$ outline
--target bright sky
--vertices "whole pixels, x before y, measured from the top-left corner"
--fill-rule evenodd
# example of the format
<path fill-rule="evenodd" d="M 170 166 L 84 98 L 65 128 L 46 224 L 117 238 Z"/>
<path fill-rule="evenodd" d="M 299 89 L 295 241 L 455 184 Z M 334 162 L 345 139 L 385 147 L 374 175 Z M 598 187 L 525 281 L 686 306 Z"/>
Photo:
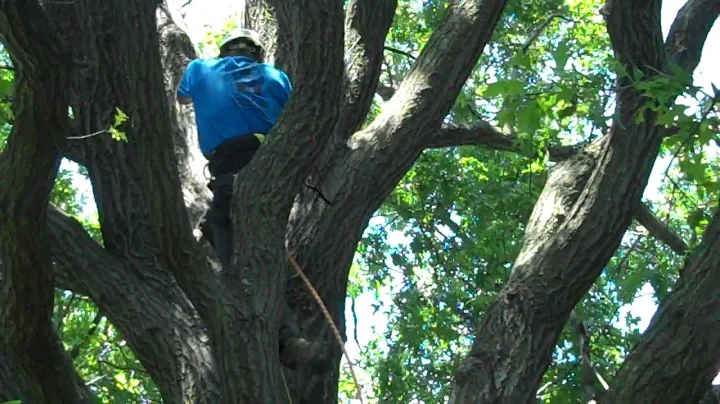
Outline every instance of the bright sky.
<path fill-rule="evenodd" d="M 186 27 L 193 41 L 197 43 L 209 27 L 223 27 L 222 21 L 229 15 L 238 11 L 244 2 L 243 0 L 194 0 L 180 12 L 185 15 Z M 712 30 L 707 40 L 702 60 L 695 73 L 696 84 L 705 87 L 706 91 L 711 92 L 710 83 L 713 82 L 720 87 L 720 70 L 712 67 L 720 64 L 720 54 L 709 50 L 717 47 L 720 42 L 720 29 L 717 23 Z M 374 315 L 372 305 L 376 300 L 371 293 L 356 299 L 356 311 L 359 322 L 364 325 L 356 330 L 362 347 L 376 335 L 372 327 L 366 325 L 376 325 L 378 333 L 382 332 L 386 321 L 381 311 Z M 656 308 L 652 298 L 652 288 L 647 284 L 633 304 L 621 311 L 621 319 L 628 311 L 641 318 L 639 329 L 644 330 Z M 663 29 L 666 35 L 675 15 L 684 2 L 680 0 L 665 0 L 662 15 Z M 353 332 L 352 315 L 349 302 L 346 317 L 348 321 L 347 327 L 348 339 L 346 346 L 353 360 L 358 359 L 360 348 L 352 339 Z M 645 197 L 656 200 L 658 196 L 654 190 L 661 179 L 661 175 L 667 162 L 657 162 Z M 89 183 L 82 177 L 76 176 L 76 184 L 89 200 L 91 195 Z M 389 236 L 390 243 L 401 243 L 405 241 L 401 234 L 396 233 Z M 369 378 L 365 375 L 360 375 L 364 390 L 369 392 Z M 62 168 L 74 170 L 77 166 L 66 161 Z M 380 297 L 386 304 L 390 302 L 389 295 Z M 94 213 L 94 205 L 88 204 L 88 213 Z M 186 0 L 176 0 L 177 4 L 183 4 Z M 720 383 L 719 377 L 714 383 Z"/>

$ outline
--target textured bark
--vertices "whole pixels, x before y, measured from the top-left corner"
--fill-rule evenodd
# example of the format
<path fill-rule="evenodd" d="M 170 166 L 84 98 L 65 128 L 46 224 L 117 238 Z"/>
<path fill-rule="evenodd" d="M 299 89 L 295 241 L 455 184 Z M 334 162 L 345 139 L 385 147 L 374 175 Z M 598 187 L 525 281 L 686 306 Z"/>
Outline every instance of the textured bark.
<path fill-rule="evenodd" d="M 49 213 L 50 242 L 55 263 L 58 285 L 90 297 L 118 329 L 159 388 L 166 402 L 197 402 L 212 403 L 220 401 L 221 392 L 207 332 L 202 322 L 190 302 L 173 280 L 160 278 L 148 279 L 133 270 L 134 262 L 111 254 L 89 237 L 79 222 L 51 207 Z"/>
<path fill-rule="evenodd" d="M 652 124 L 654 116 L 646 112 L 644 123 L 635 124 L 633 118 L 644 100 L 626 79 L 620 79 L 618 85 L 618 103 L 611 132 L 560 164 L 552 171 L 528 224 L 522 248 L 501 298 L 486 312 L 478 329 L 471 353 L 456 373 L 452 403 L 487 402 L 528 402 L 533 399 L 542 376 L 549 363 L 556 340 L 572 309 L 596 279 L 619 244 L 647 182 L 663 136 L 663 129 Z M 621 62 L 628 68 L 639 68 L 648 79 L 665 70 L 668 61 L 661 36 L 660 19 L 661 1 L 608 2 L 605 7 L 605 14 L 612 45 Z M 686 46 L 702 48 L 703 42 L 681 42 Z M 695 66 L 684 65 L 690 72 Z"/>
<path fill-rule="evenodd" d="M 0 364 L 1 387 L 7 387 L 8 391 L 0 395 L 21 394 L 9 398 L 32 402 L 54 403 L 67 402 L 88 402 L 89 392 L 76 374 L 51 325 L 54 281 L 50 258 L 47 252 L 46 209 L 67 132 L 67 98 L 64 91 L 72 64 L 53 26 L 46 18 L 39 5 L 16 1 L 0 2 L 0 34 L 12 56 L 16 75 L 14 110 L 16 117 L 7 147 L 0 157 L 0 248 L 4 269 L 0 286 L 0 357 L 7 359 Z"/>
<path fill-rule="evenodd" d="M 720 285 L 720 209 L 706 229 L 703 242 L 696 253 L 691 257 L 683 270 L 683 279 L 657 311 L 644 334 L 643 339 L 628 356 L 619 370 L 610 388 L 602 398 L 603 403 L 631 402 L 636 403 L 696 403 L 704 397 L 712 381 L 717 375 L 720 368 Z"/>
<path fill-rule="evenodd" d="M 357 244 L 370 217 L 423 150 L 425 130 L 439 129 L 441 121 L 451 106 L 490 37 L 505 5 L 505 1 L 463 2 L 454 6 L 431 39 L 394 98 L 384 106 L 384 112 L 371 124 L 361 132 L 336 133 L 329 148 L 335 148 L 319 161 L 308 182 L 322 192 L 322 197 L 312 190 L 304 190 L 296 201 L 289 223 L 287 237 L 289 250 L 295 252 L 298 261 L 329 308 L 335 322 L 344 333 L 344 312 L 348 272 Z M 329 334 L 327 322 L 317 310 L 317 305 L 297 278 L 292 283 L 290 300 L 296 308 L 303 324 L 314 335 L 325 336 Z M 314 387 L 305 383 L 309 399 L 304 403 L 333 402 L 337 384 L 327 381 Z"/>

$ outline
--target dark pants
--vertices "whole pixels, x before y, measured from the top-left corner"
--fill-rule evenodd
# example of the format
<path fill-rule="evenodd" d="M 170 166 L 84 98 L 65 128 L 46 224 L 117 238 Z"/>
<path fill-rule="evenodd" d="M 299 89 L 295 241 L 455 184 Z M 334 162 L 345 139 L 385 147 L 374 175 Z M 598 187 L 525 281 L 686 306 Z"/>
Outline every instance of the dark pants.
<path fill-rule="evenodd" d="M 204 237 L 212 244 L 224 269 L 230 268 L 233 249 L 232 230 L 232 224 L 230 216 L 234 179 L 236 174 L 250 162 L 261 143 L 255 136 L 249 135 L 235 138 L 226 141 L 216 148 L 209 160 L 208 168 L 213 178 L 208 186 L 213 193 L 213 197 L 202 228 Z M 280 339 L 281 349 L 287 339 L 300 337 L 299 327 L 286 304 L 283 308 L 283 314 L 280 332 Z"/>
<path fill-rule="evenodd" d="M 232 234 L 230 214 L 234 178 L 236 174 L 250 162 L 261 143 L 255 136 L 247 135 L 227 140 L 215 149 L 209 160 L 208 168 L 213 178 L 208 185 L 213 194 L 213 198 L 205 219 L 207 223 L 204 227 L 210 226 L 211 231 L 207 232 L 203 229 L 207 239 L 215 248 L 222 265 L 226 267 L 230 265 L 232 254 Z"/>

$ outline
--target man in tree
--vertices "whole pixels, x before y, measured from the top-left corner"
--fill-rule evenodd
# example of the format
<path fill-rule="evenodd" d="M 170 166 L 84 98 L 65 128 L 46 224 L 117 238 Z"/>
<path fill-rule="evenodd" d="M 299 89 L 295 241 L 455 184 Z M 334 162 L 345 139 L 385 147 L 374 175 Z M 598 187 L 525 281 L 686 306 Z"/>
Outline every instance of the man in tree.
<path fill-rule="evenodd" d="M 208 168 L 212 178 L 208 185 L 214 196 L 201 228 L 205 239 L 215 248 L 219 259 L 224 268 L 230 268 L 233 249 L 230 209 L 235 175 L 248 164 L 275 123 L 290 95 L 292 88 L 288 77 L 283 71 L 264 62 L 264 48 L 257 33 L 247 29 L 238 29 L 229 33 L 220 44 L 220 56 L 209 59 L 195 59 L 188 64 L 177 91 L 177 99 L 182 104 L 194 103 L 201 152 L 209 161 Z M 295 367 L 302 363 L 322 370 L 328 365 L 329 353 L 326 346 L 318 342 L 310 342 L 301 336 L 297 322 L 285 305 L 280 333 L 280 347 L 281 359 L 286 366 Z"/>
<path fill-rule="evenodd" d="M 291 85 L 287 76 L 284 72 L 264 62 L 264 48 L 256 32 L 244 28 L 229 33 L 221 43 L 219 57 L 206 60 L 196 59 L 188 64 L 177 92 L 179 102 L 183 104 L 194 103 L 201 151 L 209 161 L 208 168 L 213 178 L 209 185 L 214 196 L 203 226 L 203 235 L 214 247 L 222 264 L 228 267 L 232 254 L 232 236 L 230 214 L 230 203 L 233 190 L 233 176 L 248 164 L 274 124 L 290 95 Z"/>

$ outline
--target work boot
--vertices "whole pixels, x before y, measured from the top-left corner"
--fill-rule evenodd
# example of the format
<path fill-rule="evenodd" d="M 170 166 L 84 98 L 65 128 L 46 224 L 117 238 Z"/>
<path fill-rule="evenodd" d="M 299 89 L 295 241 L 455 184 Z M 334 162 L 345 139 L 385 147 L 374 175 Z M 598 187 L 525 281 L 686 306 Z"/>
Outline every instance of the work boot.
<path fill-rule="evenodd" d="M 280 360 L 283 365 L 295 370 L 301 367 L 309 368 L 315 373 L 324 373 L 331 369 L 333 364 L 332 345 L 318 341 L 310 341 L 302 336 L 296 319 L 293 315 L 286 303 L 283 308 L 281 324 L 279 332 L 280 348 Z"/>
<path fill-rule="evenodd" d="M 219 224 L 214 224 L 211 226 L 212 232 L 212 237 L 214 241 L 214 247 L 217 254 L 218 258 L 224 269 L 230 268 L 233 250 L 232 247 L 232 231 L 230 226 L 226 226 Z"/>
<path fill-rule="evenodd" d="M 308 369 L 315 373 L 323 374 L 330 370 L 333 364 L 332 357 L 332 346 L 328 343 L 317 341 L 310 341 L 302 337 L 293 337 L 281 342 L 280 351 L 280 361 L 283 365 L 295 370 L 302 368 Z"/>
<path fill-rule="evenodd" d="M 209 223 L 205 217 L 198 226 L 201 233 L 201 240 L 205 240 L 215 249 L 215 245 L 213 236 L 212 227 Z"/>

